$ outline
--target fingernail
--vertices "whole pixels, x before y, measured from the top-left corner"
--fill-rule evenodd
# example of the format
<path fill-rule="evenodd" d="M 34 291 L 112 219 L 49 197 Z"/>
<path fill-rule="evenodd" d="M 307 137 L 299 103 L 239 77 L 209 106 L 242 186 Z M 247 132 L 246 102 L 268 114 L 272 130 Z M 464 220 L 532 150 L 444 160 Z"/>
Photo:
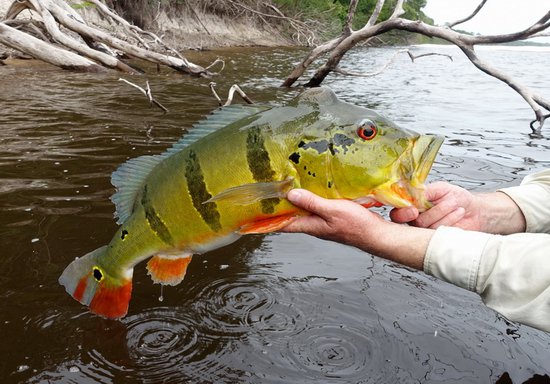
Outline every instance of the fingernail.
<path fill-rule="evenodd" d="M 295 203 L 299 202 L 302 196 L 302 193 L 299 191 L 295 189 L 291 190 L 290 190 L 287 195 L 287 198 L 290 202 Z"/>

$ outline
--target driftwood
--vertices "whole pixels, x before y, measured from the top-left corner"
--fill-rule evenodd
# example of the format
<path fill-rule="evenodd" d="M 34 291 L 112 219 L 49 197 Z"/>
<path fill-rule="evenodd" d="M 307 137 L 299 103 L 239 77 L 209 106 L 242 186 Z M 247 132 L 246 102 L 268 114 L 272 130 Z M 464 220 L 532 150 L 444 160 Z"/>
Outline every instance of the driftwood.
<path fill-rule="evenodd" d="M 354 31 L 350 28 L 356 8 L 358 0 L 352 0 L 349 7 L 347 21 L 340 36 L 316 47 L 299 63 L 285 80 L 281 86 L 290 87 L 303 75 L 305 71 L 313 62 L 324 54 L 328 54 L 326 60 L 317 69 L 304 86 L 309 87 L 319 86 L 331 72 L 344 72 L 339 67 L 339 63 L 346 53 L 359 43 L 365 43 L 378 36 L 393 30 L 400 30 L 417 33 L 427 36 L 441 38 L 459 47 L 473 65 L 482 71 L 500 80 L 509 86 L 522 96 L 535 113 L 535 121 L 529 125 L 535 134 L 540 134 L 542 128 L 550 110 L 550 101 L 521 84 L 511 76 L 498 70 L 479 58 L 475 50 L 475 45 L 486 44 L 497 44 L 523 40 L 544 35 L 550 27 L 550 11 L 544 15 L 533 25 L 521 31 L 502 35 L 470 35 L 456 31 L 452 28 L 474 17 L 482 8 L 487 0 L 483 0 L 469 16 L 442 27 L 430 25 L 421 21 L 404 19 L 403 0 L 398 0 L 390 17 L 386 21 L 377 22 L 380 11 L 386 0 L 378 0 L 375 10 L 367 23 L 361 29 Z M 535 122 L 539 123 L 537 127 L 533 126 Z"/>
<path fill-rule="evenodd" d="M 164 43 L 158 36 L 130 24 L 111 10 L 99 0 L 89 0 L 96 10 L 103 17 L 123 27 L 127 33 L 124 40 L 95 27 L 89 26 L 77 12 L 62 0 L 15 0 L 8 10 L 4 19 L 0 21 L 0 43 L 36 58 L 65 69 L 88 71 L 95 71 L 114 69 L 128 73 L 138 73 L 142 72 L 121 61 L 117 51 L 127 56 L 141 59 L 160 65 L 167 66 L 177 71 L 196 76 L 207 77 L 213 74 L 208 69 L 190 62 L 175 50 Z M 28 22 L 42 35 L 42 39 L 38 38 L 9 26 L 19 14 L 27 9 L 39 16 L 39 21 L 32 20 Z M 145 42 L 143 36 L 153 39 L 154 44 L 170 54 L 153 49 L 151 45 Z"/>

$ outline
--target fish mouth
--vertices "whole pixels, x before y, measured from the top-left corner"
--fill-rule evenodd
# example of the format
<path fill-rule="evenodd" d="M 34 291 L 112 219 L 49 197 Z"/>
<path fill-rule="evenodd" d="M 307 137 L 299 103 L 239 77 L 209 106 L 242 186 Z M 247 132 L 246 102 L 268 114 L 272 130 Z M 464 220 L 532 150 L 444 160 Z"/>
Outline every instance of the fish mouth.
<path fill-rule="evenodd" d="M 444 140 L 444 137 L 440 135 L 421 135 L 414 143 L 411 152 L 412 167 L 413 171 L 411 181 L 413 185 L 419 185 L 424 183 L 432 167 L 434 161 Z"/>

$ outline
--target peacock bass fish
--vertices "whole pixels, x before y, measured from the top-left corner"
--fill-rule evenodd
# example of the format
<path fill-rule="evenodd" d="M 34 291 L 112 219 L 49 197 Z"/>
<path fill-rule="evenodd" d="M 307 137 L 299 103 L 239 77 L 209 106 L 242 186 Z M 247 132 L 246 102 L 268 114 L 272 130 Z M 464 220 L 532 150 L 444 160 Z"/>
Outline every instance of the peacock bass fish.
<path fill-rule="evenodd" d="M 111 180 L 117 191 L 113 196 L 120 227 L 109 244 L 76 259 L 64 271 L 58 280 L 77 301 L 88 306 L 92 312 L 108 318 L 120 318 L 126 315 L 131 295 L 133 267 L 148 258 L 147 270 L 156 284 L 175 285 L 182 281 L 192 256 L 218 248 L 233 242 L 244 234 L 273 232 L 283 227 L 299 216 L 306 215 L 284 198 L 291 188 L 304 188 L 326 198 L 354 200 L 365 206 L 388 204 L 395 207 L 416 206 L 422 211 L 430 207 L 423 194 L 424 183 L 443 140 L 441 136 L 419 134 L 399 127 L 372 110 L 340 101 L 331 90 L 324 88 L 309 89 L 282 107 L 232 105 L 218 109 L 201 122 L 164 154 L 131 159 L 113 173 Z"/>

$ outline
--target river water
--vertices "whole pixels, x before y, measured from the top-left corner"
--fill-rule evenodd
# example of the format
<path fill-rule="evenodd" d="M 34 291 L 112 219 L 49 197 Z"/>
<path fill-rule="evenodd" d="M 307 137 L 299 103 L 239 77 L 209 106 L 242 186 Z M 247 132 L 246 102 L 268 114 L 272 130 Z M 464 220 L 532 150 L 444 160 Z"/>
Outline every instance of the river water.
<path fill-rule="evenodd" d="M 154 96 L 170 110 L 167 114 L 149 107 L 140 92 L 117 80 L 120 74 L 92 75 L 66 72 L 40 64 L 0 67 L 0 241 L 3 250 L 0 260 L 0 376 L 2 383 L 190 382 L 199 383 L 486 383 L 509 378 L 515 383 L 550 373 L 550 334 L 508 321 L 484 306 L 477 295 L 345 246 L 297 234 L 272 234 L 265 236 L 245 236 L 236 243 L 195 258 L 182 285 L 161 289 L 152 283 L 141 264 L 135 269 L 133 297 L 128 316 L 120 321 L 109 321 L 90 314 L 59 287 L 56 279 L 71 260 L 107 243 L 116 229 L 111 201 L 110 174 L 126 159 L 161 152 L 184 133 L 184 129 L 217 107 L 206 80 L 186 77 L 167 70 L 129 79 L 139 84 L 150 82 Z M 417 53 L 438 52 L 452 55 L 454 61 L 442 56 L 424 57 L 413 63 L 401 53 L 393 65 L 376 77 L 362 78 L 333 75 L 326 82 L 343 100 L 375 108 L 402 126 L 418 130 L 447 136 L 429 180 L 446 180 L 479 192 L 517 184 L 525 174 L 546 167 L 550 161 L 548 138 L 530 138 L 528 123 L 534 116 L 524 101 L 508 87 L 476 70 L 456 49 L 449 47 L 411 47 Z M 204 65 L 218 56 L 226 60 L 226 70 L 215 80 L 220 94 L 225 94 L 232 83 L 239 83 L 254 101 L 284 103 L 298 92 L 277 88 L 303 49 L 238 49 L 194 53 L 191 59 Z M 550 50 L 484 48 L 480 50 L 482 56 L 548 97 L 550 90 L 550 78 L 547 74 Z M 351 51 L 342 66 L 369 73 L 384 65 L 398 48 Z"/>

